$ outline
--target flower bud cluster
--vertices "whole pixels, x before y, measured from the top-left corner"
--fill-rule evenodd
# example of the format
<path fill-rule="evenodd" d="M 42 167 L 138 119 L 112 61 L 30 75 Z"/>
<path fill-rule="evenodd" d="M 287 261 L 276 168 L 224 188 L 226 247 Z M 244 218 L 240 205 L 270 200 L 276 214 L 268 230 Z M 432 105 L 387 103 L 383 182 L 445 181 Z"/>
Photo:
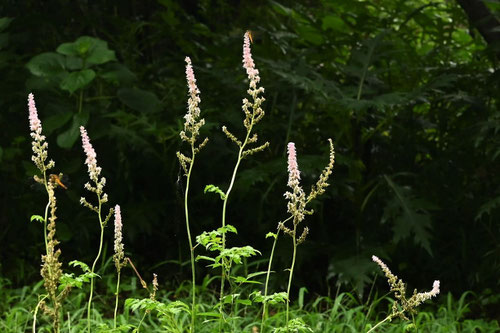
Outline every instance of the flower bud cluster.
<path fill-rule="evenodd" d="M 113 257 L 115 264 L 115 266 L 118 272 L 126 265 L 124 250 L 123 238 L 122 233 L 123 224 L 122 223 L 121 210 L 119 205 L 115 205 L 114 216 L 114 251 L 115 253 Z"/>
<path fill-rule="evenodd" d="M 40 171 L 44 173 L 55 166 L 55 162 L 51 159 L 46 165 L 45 162 L 48 156 L 48 143 L 44 140 L 46 139 L 44 135 L 42 135 L 42 125 L 38 115 L 34 99 L 34 96 L 31 92 L 28 97 L 29 120 L 31 133 L 29 134 L 33 138 L 32 145 L 32 152 L 33 150 L 32 160 Z"/>
<path fill-rule="evenodd" d="M 380 266 L 386 277 L 390 286 L 390 290 L 394 292 L 396 300 L 393 304 L 392 311 L 390 315 L 391 318 L 399 317 L 404 320 L 409 320 L 404 313 L 407 312 L 414 314 L 417 312 L 415 308 L 427 300 L 438 295 L 440 292 L 440 283 L 438 280 L 434 281 L 432 291 L 419 293 L 415 289 L 413 294 L 408 300 L 406 297 L 406 286 L 404 282 L 391 272 L 386 264 L 376 256 L 372 256 L 372 260 Z"/>
<path fill-rule="evenodd" d="M 305 193 L 300 184 L 300 171 L 298 165 L 295 144 L 292 142 L 288 143 L 287 149 L 288 155 L 288 186 L 292 190 L 285 192 L 284 196 L 288 200 L 287 209 L 293 219 L 293 229 L 286 227 L 284 222 L 280 222 L 278 225 L 278 229 L 289 235 L 297 240 L 297 244 L 304 242 L 309 232 L 309 228 L 305 227 L 300 237 L 297 238 L 296 230 L 299 223 L 304 220 L 306 214 L 309 215 L 314 212 L 311 210 L 306 210 L 307 204 L 312 200 L 325 192 L 325 188 L 330 185 L 326 182 L 332 173 L 334 162 L 334 149 L 332 140 L 328 138 L 330 145 L 330 158 L 329 163 L 322 172 L 315 186 L 312 187 L 310 194 L 306 197 Z"/>
<path fill-rule="evenodd" d="M 106 177 L 100 177 L 102 169 L 97 164 L 97 156 L 86 130 L 83 126 L 80 126 L 80 132 L 82 139 L 82 146 L 86 156 L 85 164 L 87 165 L 88 169 L 89 177 L 92 183 L 88 182 L 83 187 L 90 192 L 95 193 L 98 197 L 99 203 L 99 207 L 90 203 L 82 196 L 79 203 L 100 215 L 100 209 L 98 208 L 104 203 L 108 202 L 108 195 L 104 191 L 104 187 L 106 184 Z M 112 207 L 103 224 L 106 224 L 113 212 Z"/>
<path fill-rule="evenodd" d="M 190 57 L 185 57 L 186 67 L 186 76 L 189 94 L 188 105 L 188 110 L 184 118 L 185 119 L 184 128 L 180 133 L 181 140 L 187 142 L 191 145 L 193 156 L 201 150 L 208 142 L 208 138 L 205 138 L 202 143 L 195 147 L 195 144 L 200 133 L 200 129 L 205 123 L 205 119 L 200 119 L 200 111 L 199 104 L 201 100 L 199 96 L 200 92 L 196 84 L 196 81 Z M 188 157 L 177 151 L 177 156 L 186 175 L 188 174 L 188 170 L 192 162 L 192 158 Z"/>
<path fill-rule="evenodd" d="M 185 57 L 186 67 L 186 76 L 189 93 L 188 106 L 188 110 L 185 116 L 184 130 L 179 133 L 182 140 L 187 142 L 194 147 L 194 145 L 199 135 L 200 128 L 205 124 L 205 119 L 200 119 L 200 111 L 199 104 L 201 100 L 199 96 L 200 92 L 196 84 L 196 81 L 190 57 Z M 195 149 L 200 150 L 207 142 L 209 138 L 204 138 L 206 139 Z"/>

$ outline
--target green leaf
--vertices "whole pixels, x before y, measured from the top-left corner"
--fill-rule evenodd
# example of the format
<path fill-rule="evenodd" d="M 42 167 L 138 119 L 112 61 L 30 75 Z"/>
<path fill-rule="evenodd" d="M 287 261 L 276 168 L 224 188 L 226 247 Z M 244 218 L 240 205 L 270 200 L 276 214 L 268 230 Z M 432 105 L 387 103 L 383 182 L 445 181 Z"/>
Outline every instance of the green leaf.
<path fill-rule="evenodd" d="M 43 223 L 45 221 L 43 217 L 39 215 L 32 215 L 30 219 L 30 222 L 33 222 L 35 220 L 41 222 L 39 223 Z"/>
<path fill-rule="evenodd" d="M 65 61 L 64 57 L 56 53 L 47 52 L 49 53 L 43 53 L 34 57 L 28 62 L 26 66 L 31 73 L 36 76 L 42 76 L 46 77 L 55 76 L 65 72 Z"/>
<path fill-rule="evenodd" d="M 87 64 L 96 65 L 103 64 L 110 61 L 116 60 L 115 52 L 108 48 L 107 42 L 99 39 L 87 36 L 82 36 L 74 42 L 70 43 L 63 43 L 55 50 L 59 53 L 68 56 L 73 56 L 83 58 Z"/>
<path fill-rule="evenodd" d="M 397 242 L 412 235 L 415 243 L 421 245 L 432 257 L 432 251 L 430 245 L 432 222 L 428 210 L 438 208 L 430 203 L 422 199 L 415 198 L 412 194 L 410 189 L 399 186 L 389 176 L 384 175 L 385 180 L 395 194 L 394 198 L 390 200 L 385 209 L 383 220 L 391 219 L 394 223 L 393 230 L 394 233 L 393 240 Z"/>
<path fill-rule="evenodd" d="M 238 304 L 242 304 L 247 306 L 251 306 L 252 305 L 252 301 L 248 299 L 237 299 L 236 302 Z"/>
<path fill-rule="evenodd" d="M 71 120 L 73 116 L 73 112 L 69 111 L 68 112 L 56 114 L 48 117 L 43 121 L 43 130 L 46 135 L 47 135 L 53 132 L 53 131 L 62 127 L 66 124 Z"/>
<path fill-rule="evenodd" d="M 83 88 L 89 84 L 95 78 L 96 74 L 93 70 L 89 69 L 73 72 L 64 78 L 60 85 L 60 88 L 74 94 L 75 91 Z"/>
<path fill-rule="evenodd" d="M 487 202 L 480 207 L 477 214 L 476 215 L 475 219 L 476 221 L 480 220 L 483 216 L 487 215 L 491 216 L 493 211 L 496 209 L 500 207 L 500 196 L 497 197 L 492 199 Z"/>
<path fill-rule="evenodd" d="M 83 262 L 76 260 L 74 260 L 69 262 L 69 266 L 74 267 L 79 267 L 81 268 L 83 272 L 89 272 L 91 271 L 88 265 Z"/>
<path fill-rule="evenodd" d="M 161 108 L 161 102 L 154 93 L 140 89 L 136 88 L 123 88 L 118 91 L 117 96 L 120 101 L 132 109 L 143 112 L 158 112 Z"/>
<path fill-rule="evenodd" d="M 196 257 L 196 261 L 203 260 L 212 261 L 210 262 L 215 262 L 217 261 L 213 258 L 206 256 L 199 255 Z"/>
<path fill-rule="evenodd" d="M 0 31 L 2 31 L 6 29 L 10 24 L 13 20 L 13 18 L 7 17 L 3 17 L 1 18 L 0 19 Z"/>
<path fill-rule="evenodd" d="M 220 318 L 220 316 L 221 316 L 219 312 L 201 312 L 196 314 L 198 315 L 196 316 L 209 317 Z"/>
<path fill-rule="evenodd" d="M 303 309 L 304 305 L 304 295 L 309 292 L 308 291 L 307 288 L 303 287 L 302 286 L 299 290 L 299 298 L 298 296 L 299 309 Z"/>
<path fill-rule="evenodd" d="M 216 186 L 211 184 L 205 186 L 204 193 L 210 192 L 219 194 L 221 199 L 221 200 L 225 200 L 226 196 L 226 194 Z"/>
<path fill-rule="evenodd" d="M 56 141 L 59 147 L 67 149 L 71 148 L 79 137 L 80 133 L 79 127 L 86 125 L 89 118 L 89 112 L 82 112 L 73 115 L 73 121 L 70 128 L 57 136 L 57 140 Z"/>
<path fill-rule="evenodd" d="M 265 237 L 266 239 L 272 237 L 275 239 L 277 238 L 277 234 L 272 232 L 268 232 Z"/>
<path fill-rule="evenodd" d="M 322 30 L 326 30 L 330 29 L 334 31 L 344 33 L 349 30 L 349 29 L 341 18 L 335 15 L 327 15 L 322 18 Z"/>
<path fill-rule="evenodd" d="M 125 66 L 121 64 L 117 63 L 109 63 L 106 67 L 104 71 L 99 73 L 99 76 L 107 81 L 117 85 L 120 84 L 129 84 L 133 83 L 137 79 L 136 75 L 132 72 Z"/>

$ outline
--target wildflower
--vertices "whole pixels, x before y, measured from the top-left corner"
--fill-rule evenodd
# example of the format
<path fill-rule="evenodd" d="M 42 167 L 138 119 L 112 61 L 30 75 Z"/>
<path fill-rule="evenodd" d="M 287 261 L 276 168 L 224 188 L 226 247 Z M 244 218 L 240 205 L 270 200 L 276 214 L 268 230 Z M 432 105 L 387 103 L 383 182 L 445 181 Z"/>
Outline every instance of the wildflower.
<path fill-rule="evenodd" d="M 91 180 L 98 184 L 98 178 L 100 174 L 101 170 L 97 165 L 96 153 L 91 143 L 86 130 L 83 126 L 80 126 L 80 131 L 82 139 L 82 146 L 86 155 L 85 163 L 88 167 L 88 172 Z"/>
<path fill-rule="evenodd" d="M 40 135 L 41 135 L 42 129 L 41 121 L 39 120 L 37 110 L 35 105 L 34 96 L 31 92 L 28 97 L 29 116 L 30 126 L 30 130 Z"/>
<path fill-rule="evenodd" d="M 151 293 L 150 291 L 150 299 L 154 301 L 156 300 L 156 293 L 158 290 L 159 285 L 158 282 L 157 278 L 157 274 L 153 273 L 153 278 L 152 283 L 153 289 Z"/>
<path fill-rule="evenodd" d="M 294 187 L 296 183 L 300 180 L 300 172 L 298 168 L 295 145 L 293 142 L 289 142 L 287 147 L 288 155 L 288 169 L 289 175 L 288 186 L 292 188 Z"/>
<path fill-rule="evenodd" d="M 427 300 L 438 295 L 440 291 L 440 283 L 438 280 L 434 281 L 432 290 L 428 292 L 418 293 L 415 288 L 413 295 L 408 299 L 406 297 L 406 284 L 390 271 L 389 267 L 381 260 L 376 256 L 372 256 L 372 260 L 379 265 L 386 276 L 392 292 L 394 292 L 396 300 L 393 304 L 392 313 L 384 320 L 391 320 L 392 318 L 399 317 L 404 320 L 408 320 L 404 313 L 407 312 L 414 314 L 417 312 L 415 308 Z"/>
<path fill-rule="evenodd" d="M 287 191 L 284 195 L 289 201 L 287 205 L 288 212 L 292 214 L 294 226 L 298 224 L 304 219 L 306 211 L 305 210 L 306 203 L 305 194 L 299 182 L 300 180 L 300 172 L 298 166 L 296 154 L 295 145 L 292 141 L 288 145 L 288 173 L 289 171 L 288 185 L 292 190 L 292 192 Z"/>
<path fill-rule="evenodd" d="M 104 193 L 103 189 L 106 183 L 106 178 L 104 177 L 99 178 L 102 168 L 97 166 L 96 153 L 90 141 L 89 137 L 85 128 L 81 125 L 80 130 L 82 141 L 82 146 L 86 155 L 85 163 L 88 167 L 88 171 L 90 179 L 94 184 L 94 186 L 87 182 L 84 186 L 88 191 L 96 193 L 98 197 L 100 204 L 106 203 L 108 201 L 108 197 L 106 193 Z M 98 207 L 91 204 L 83 197 L 81 197 L 80 202 L 82 205 L 98 213 L 99 213 Z M 112 208 L 110 212 L 106 218 L 106 222 L 110 218 L 112 213 Z"/>
<path fill-rule="evenodd" d="M 316 184 L 312 186 L 311 191 L 306 201 L 309 202 L 318 196 L 323 194 L 325 192 L 325 188 L 329 186 L 328 180 L 332 172 L 335 161 L 335 152 L 332 140 L 328 139 L 330 146 L 330 154 L 329 163 L 322 172 Z"/>
<path fill-rule="evenodd" d="M 115 266 L 119 272 L 125 264 L 124 257 L 124 247 L 122 239 L 123 239 L 122 234 L 122 220 L 120 206 L 116 204 L 115 208 L 114 213 L 115 220 L 114 218 L 114 251 L 115 253 L 113 257 L 115 262 Z"/>
<path fill-rule="evenodd" d="M 243 53 L 243 66 L 246 70 L 249 79 L 252 86 L 252 82 L 254 83 L 254 87 L 252 88 L 255 88 L 256 83 L 260 82 L 259 71 L 255 68 L 255 64 L 252 57 L 250 45 L 250 33 L 247 31 L 244 36 Z"/>
<path fill-rule="evenodd" d="M 40 171 L 44 174 L 46 170 L 53 168 L 55 166 L 55 162 L 51 159 L 46 165 L 45 162 L 48 156 L 48 143 L 44 141 L 46 139 L 44 135 L 42 135 L 42 126 L 41 122 L 39 118 L 34 99 L 34 96 L 31 92 L 28 97 L 29 120 L 31 133 L 29 135 L 33 138 L 32 145 L 32 152 L 33 150 L 32 160 Z"/>
<path fill-rule="evenodd" d="M 249 32 L 247 31 L 244 36 L 243 53 L 243 57 L 242 61 L 249 80 L 249 89 L 247 90 L 248 94 L 252 97 L 253 103 L 246 98 L 244 98 L 242 108 L 246 117 L 244 121 L 245 128 L 250 131 L 253 125 L 260 121 L 265 114 L 260 105 L 266 100 L 258 95 L 264 92 L 264 88 L 262 87 L 257 88 L 257 85 L 260 81 L 259 71 L 255 67 L 251 52 L 250 43 Z M 267 142 L 261 150 L 268 146 Z"/>
<path fill-rule="evenodd" d="M 205 119 L 199 119 L 200 115 L 200 111 L 199 104 L 201 100 L 199 96 L 200 92 L 196 84 L 196 80 L 190 58 L 186 56 L 185 60 L 186 64 L 186 76 L 189 93 L 188 106 L 188 110 L 185 116 L 184 130 L 180 132 L 181 139 L 191 144 L 196 153 L 209 141 L 207 137 L 196 149 L 194 145 L 199 135 L 200 128 L 205 124 Z M 183 161 L 182 154 L 178 152 L 178 156 L 182 163 L 187 163 L 187 161 Z"/>

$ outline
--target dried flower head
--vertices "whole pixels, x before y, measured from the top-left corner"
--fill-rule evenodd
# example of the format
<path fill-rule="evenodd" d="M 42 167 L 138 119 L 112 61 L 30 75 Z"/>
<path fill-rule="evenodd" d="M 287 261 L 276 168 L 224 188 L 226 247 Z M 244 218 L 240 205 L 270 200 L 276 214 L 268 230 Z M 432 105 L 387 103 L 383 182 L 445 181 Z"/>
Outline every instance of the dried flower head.
<path fill-rule="evenodd" d="M 33 138 L 32 145 L 32 152 L 33 150 L 32 160 L 40 171 L 44 173 L 55 166 L 55 162 L 51 159 L 46 165 L 45 162 L 48 156 L 48 143 L 44 141 L 46 139 L 44 135 L 42 135 L 42 125 L 40 120 L 38 114 L 34 99 L 34 96 L 31 92 L 28 97 L 29 120 L 31 133 L 29 135 Z"/>
<path fill-rule="evenodd" d="M 417 314 L 416 307 L 418 306 L 427 300 L 438 295 L 440 291 L 440 283 L 438 280 L 434 281 L 432 290 L 428 292 L 418 293 L 415 288 L 413 295 L 408 299 L 406 297 L 406 286 L 404 282 L 391 272 L 386 264 L 376 256 L 372 256 L 372 260 L 379 265 L 386 276 L 392 292 L 394 292 L 396 300 L 393 304 L 392 313 L 389 315 L 390 319 L 397 317 L 399 317 L 404 320 L 408 320 L 404 313 L 408 312 L 412 314 Z"/>
<path fill-rule="evenodd" d="M 122 232 L 123 225 L 122 223 L 121 210 L 119 205 L 116 205 L 114 212 L 114 250 L 115 254 L 114 254 L 113 258 L 115 262 L 115 266 L 118 272 L 126 265 L 124 254 L 124 248 Z"/>
<path fill-rule="evenodd" d="M 330 147 L 330 151 L 329 162 L 328 164 L 322 172 L 316 184 L 312 186 L 311 191 L 306 201 L 309 202 L 314 199 L 318 196 L 324 194 L 325 190 L 329 185 L 328 180 L 332 172 L 335 161 L 335 152 L 333 142 L 331 139 L 328 139 Z"/>
<path fill-rule="evenodd" d="M 158 289 L 159 285 L 158 286 L 157 274 L 153 273 L 153 278 L 152 283 L 153 289 L 151 293 L 150 294 L 150 299 L 154 301 L 155 301 L 156 295 L 156 293 Z"/>

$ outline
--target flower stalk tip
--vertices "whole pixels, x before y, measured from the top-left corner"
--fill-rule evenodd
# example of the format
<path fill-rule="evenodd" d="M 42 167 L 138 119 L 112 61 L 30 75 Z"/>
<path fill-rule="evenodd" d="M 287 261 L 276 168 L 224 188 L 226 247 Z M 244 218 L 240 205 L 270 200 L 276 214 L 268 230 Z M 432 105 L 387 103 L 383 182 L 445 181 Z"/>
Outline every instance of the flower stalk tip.
<path fill-rule="evenodd" d="M 34 99 L 34 96 L 31 92 L 28 97 L 29 118 L 30 126 L 30 130 L 40 135 L 41 135 L 42 129 L 41 121 L 38 117 L 38 115 Z"/>
<path fill-rule="evenodd" d="M 121 210 L 119 205 L 116 205 L 114 212 L 114 250 L 115 254 L 114 257 L 115 265 L 118 272 L 125 265 L 124 256 L 124 248 L 122 232 L 123 225 L 122 223 Z"/>

